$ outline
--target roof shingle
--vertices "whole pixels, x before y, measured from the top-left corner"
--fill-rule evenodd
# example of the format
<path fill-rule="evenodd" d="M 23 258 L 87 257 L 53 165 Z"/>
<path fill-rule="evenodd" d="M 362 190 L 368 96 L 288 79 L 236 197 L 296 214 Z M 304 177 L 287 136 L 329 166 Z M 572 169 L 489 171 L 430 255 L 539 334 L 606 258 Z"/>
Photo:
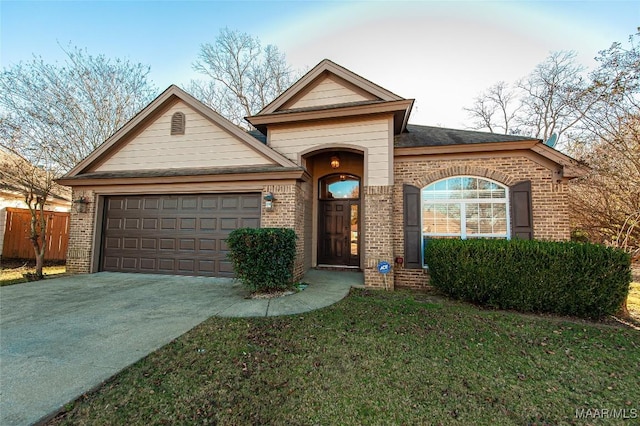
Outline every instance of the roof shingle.
<path fill-rule="evenodd" d="M 437 127 L 407 124 L 407 131 L 395 136 L 394 143 L 394 147 L 399 148 L 439 146 L 470 144 L 505 142 L 527 141 L 538 140 L 535 138 L 522 136 L 506 135 L 484 132 L 453 129 Z"/>

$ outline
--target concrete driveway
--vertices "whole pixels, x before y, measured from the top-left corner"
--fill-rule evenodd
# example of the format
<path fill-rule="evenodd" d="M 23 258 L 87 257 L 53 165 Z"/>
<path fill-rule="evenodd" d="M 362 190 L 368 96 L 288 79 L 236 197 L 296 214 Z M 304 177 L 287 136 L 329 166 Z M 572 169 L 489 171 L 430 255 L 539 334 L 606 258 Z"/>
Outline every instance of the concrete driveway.
<path fill-rule="evenodd" d="M 247 300 L 244 288 L 232 279 L 112 273 L 72 276 L 0 288 L 0 426 L 33 424 L 91 389 L 129 365 L 171 341 L 213 315 L 226 316 L 263 316 L 299 313 L 329 305 L 345 297 L 351 286 L 362 283 L 362 274 L 343 273 L 343 280 L 334 272 L 311 271 L 304 279 L 311 284 L 301 293 L 270 300 Z"/>

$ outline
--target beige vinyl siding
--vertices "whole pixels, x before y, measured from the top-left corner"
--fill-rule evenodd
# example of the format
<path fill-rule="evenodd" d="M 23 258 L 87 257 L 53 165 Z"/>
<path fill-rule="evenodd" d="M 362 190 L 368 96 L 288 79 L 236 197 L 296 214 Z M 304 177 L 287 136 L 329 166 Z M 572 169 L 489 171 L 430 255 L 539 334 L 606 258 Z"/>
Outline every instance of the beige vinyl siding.
<path fill-rule="evenodd" d="M 241 141 L 237 139 L 182 102 L 178 102 L 162 114 L 158 119 L 129 141 L 96 169 L 96 171 L 139 170 L 178 168 L 221 167 L 274 164 L 272 162 Z M 185 135 L 170 135 L 172 114 L 179 111 L 185 113 Z"/>
<path fill-rule="evenodd" d="M 309 153 L 313 148 L 324 149 L 334 146 L 339 150 L 340 147 L 359 147 L 366 151 L 365 168 L 366 185 L 390 185 L 393 181 L 390 166 L 392 144 L 392 117 L 380 117 L 371 119 L 333 121 L 324 123 L 312 123 L 303 125 L 281 126 L 269 129 L 269 142 L 270 146 L 290 159 L 298 163 L 301 153 Z"/>
<path fill-rule="evenodd" d="M 291 101 L 283 106 L 282 109 L 288 109 L 305 108 L 347 103 L 379 99 L 378 98 L 364 91 L 333 75 L 329 75 L 323 79 L 300 97 Z"/>

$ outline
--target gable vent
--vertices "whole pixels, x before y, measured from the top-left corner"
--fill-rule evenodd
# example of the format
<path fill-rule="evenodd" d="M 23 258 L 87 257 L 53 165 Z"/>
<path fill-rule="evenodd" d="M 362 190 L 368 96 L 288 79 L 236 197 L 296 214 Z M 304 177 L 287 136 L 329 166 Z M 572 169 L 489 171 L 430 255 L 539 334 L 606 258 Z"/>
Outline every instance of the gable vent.
<path fill-rule="evenodd" d="M 171 122 L 171 135 L 185 135 L 185 115 L 181 112 L 175 112 L 172 117 Z"/>

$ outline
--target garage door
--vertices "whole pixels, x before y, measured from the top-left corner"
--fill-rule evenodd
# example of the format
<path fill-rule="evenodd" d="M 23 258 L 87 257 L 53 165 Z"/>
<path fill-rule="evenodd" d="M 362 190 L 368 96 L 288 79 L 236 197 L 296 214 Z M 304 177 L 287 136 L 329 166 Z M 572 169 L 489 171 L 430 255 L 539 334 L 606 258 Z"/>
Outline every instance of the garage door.
<path fill-rule="evenodd" d="M 213 276 L 233 276 L 233 269 L 226 257 L 227 251 L 225 239 L 232 230 L 242 227 L 260 227 L 260 194 L 203 194 L 198 195 L 170 195 L 112 196 L 106 198 L 102 241 L 101 270 L 108 271 Z"/>

